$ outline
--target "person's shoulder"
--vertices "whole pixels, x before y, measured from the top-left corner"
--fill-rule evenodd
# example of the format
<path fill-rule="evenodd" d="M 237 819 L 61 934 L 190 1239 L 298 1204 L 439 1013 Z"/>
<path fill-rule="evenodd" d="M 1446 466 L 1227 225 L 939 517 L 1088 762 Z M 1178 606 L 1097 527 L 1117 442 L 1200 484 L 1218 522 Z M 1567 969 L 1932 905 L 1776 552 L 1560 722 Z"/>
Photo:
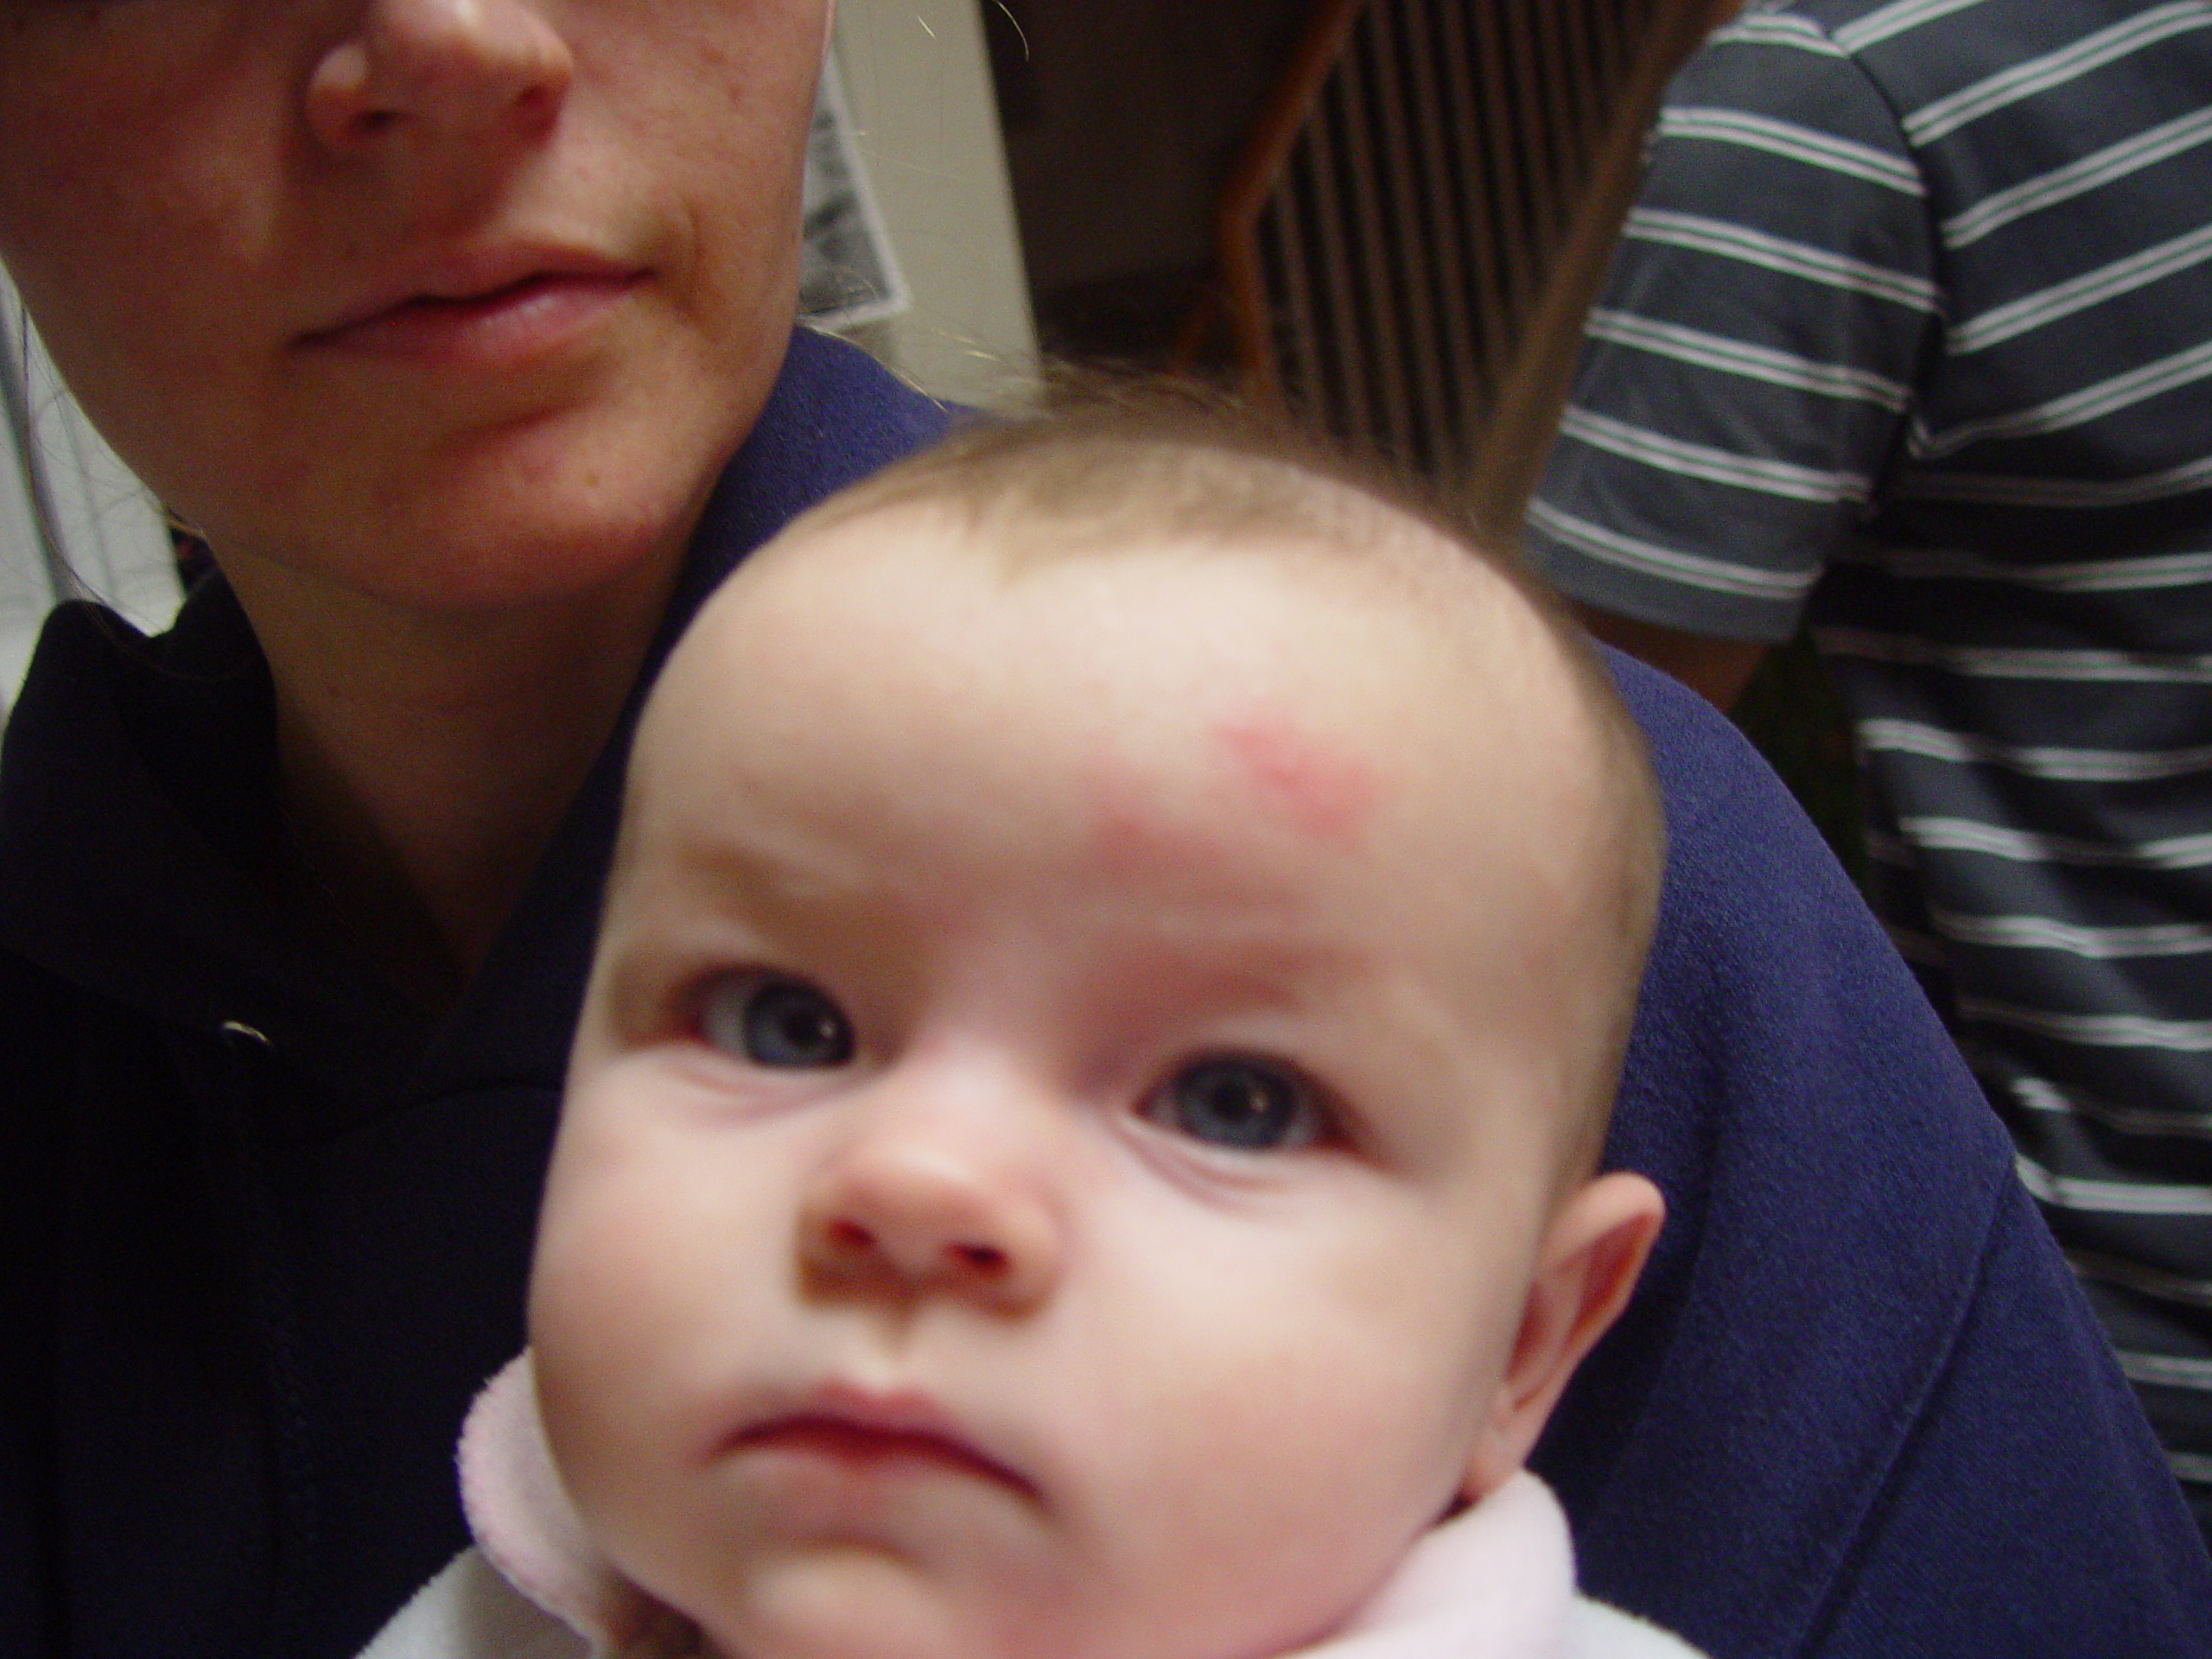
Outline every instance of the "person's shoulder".
<path fill-rule="evenodd" d="M 943 437 L 963 411 L 920 390 L 852 342 L 802 326 L 793 331 L 784 369 L 754 434 L 801 434 L 811 446 L 830 445 L 830 459 L 859 468 L 860 474 Z"/>
<path fill-rule="evenodd" d="M 1960 7 L 1945 5 L 1942 0 L 1751 0 L 1739 9 L 1731 24 L 1751 23 L 1755 29 L 1764 17 L 1802 21 L 1832 39 L 1840 34 L 1847 42 L 1858 34 L 1910 27 Z"/>
<path fill-rule="evenodd" d="M 1751 0 L 1707 35 L 1693 64 L 1745 54 L 1764 60 L 1764 73 L 1789 75 L 1796 69 L 1815 73 L 1821 62 L 1869 71 L 1868 50 L 1878 60 L 1887 55 L 1878 48 L 1897 36 L 1907 35 L 1913 51 L 1948 59 L 1963 52 L 1969 55 L 1989 37 L 2005 38 L 2006 21 L 1986 15 L 1993 9 L 1978 3 L 1964 6 L 1944 0 Z"/>
<path fill-rule="evenodd" d="M 1883 100 L 1874 93 L 1861 49 L 1869 41 L 1883 39 L 1898 6 L 1894 0 L 1755 0 L 1708 34 L 1669 88 L 1668 105 L 1734 107 L 1751 111 L 1770 110 L 1807 119 L 1819 126 L 1841 125 L 1845 137 L 1866 137 L 1882 132 Z"/>
<path fill-rule="evenodd" d="M 1751 0 L 1706 36 L 1704 56 L 1729 48 L 1767 48 L 1813 59 L 1848 59 L 1852 54 L 1851 41 L 1872 21 L 1878 28 L 1885 16 L 1897 9 L 1896 0 Z"/>
<path fill-rule="evenodd" d="M 1777 816 L 1793 824 L 1786 791 L 1741 731 L 1707 700 L 1655 668 L 1611 646 L 1599 646 L 1599 653 L 1621 699 L 1643 734 L 1650 763 L 1666 803 L 1669 840 L 1682 846 L 1699 837 L 1708 820 L 1750 811 L 1763 818 Z"/>
<path fill-rule="evenodd" d="M 1700 1651 L 1668 1630 L 1606 1604 L 1578 1594 L 1571 1605 L 1563 1649 L 1565 1659 L 1705 1659 Z"/>

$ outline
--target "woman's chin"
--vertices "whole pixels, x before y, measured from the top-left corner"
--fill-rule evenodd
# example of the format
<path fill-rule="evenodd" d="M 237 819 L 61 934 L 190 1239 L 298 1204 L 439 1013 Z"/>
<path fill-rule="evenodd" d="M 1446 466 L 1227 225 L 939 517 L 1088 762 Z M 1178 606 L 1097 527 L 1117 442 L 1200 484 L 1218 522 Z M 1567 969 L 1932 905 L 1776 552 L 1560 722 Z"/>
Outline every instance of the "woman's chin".
<path fill-rule="evenodd" d="M 670 576 L 722 465 L 752 425 L 773 377 L 664 373 L 656 393 L 634 370 L 609 375 L 587 396 L 454 429 L 387 421 L 352 445 L 296 454 L 261 469 L 267 481 L 235 517 L 210 514 L 201 522 L 221 563 L 243 588 L 252 580 L 232 567 L 246 559 L 423 614 L 468 614 L 550 604 Z"/>

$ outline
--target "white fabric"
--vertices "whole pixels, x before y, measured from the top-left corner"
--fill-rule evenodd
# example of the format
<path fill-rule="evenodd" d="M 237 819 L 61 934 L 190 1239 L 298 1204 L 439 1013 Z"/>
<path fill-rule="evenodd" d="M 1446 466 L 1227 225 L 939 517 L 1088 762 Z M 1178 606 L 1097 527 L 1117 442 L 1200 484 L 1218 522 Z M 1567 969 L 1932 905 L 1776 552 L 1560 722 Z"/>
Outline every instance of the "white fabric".
<path fill-rule="evenodd" d="M 469 1414 L 460 1452 L 464 1503 L 480 1545 L 457 1557 L 390 1622 L 359 1659 L 673 1659 L 698 1651 L 691 1627 L 622 1580 L 597 1554 L 561 1485 L 544 1442 L 526 1352 L 489 1384 Z M 1672 1635 L 1574 1593 L 1571 1542 L 1564 1516 L 1548 1487 L 1522 1471 L 1471 1509 L 1424 1534 L 1386 1583 L 1332 1636 L 1281 1659 L 1697 1659 L 1694 1651 Z"/>

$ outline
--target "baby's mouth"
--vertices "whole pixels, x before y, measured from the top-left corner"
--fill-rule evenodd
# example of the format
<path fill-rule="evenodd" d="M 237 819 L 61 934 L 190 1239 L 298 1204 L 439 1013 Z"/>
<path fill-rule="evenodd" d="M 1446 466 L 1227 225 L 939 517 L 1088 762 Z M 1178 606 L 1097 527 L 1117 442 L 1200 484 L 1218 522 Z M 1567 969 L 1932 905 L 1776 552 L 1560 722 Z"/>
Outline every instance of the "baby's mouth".
<path fill-rule="evenodd" d="M 738 1430 L 726 1441 L 726 1452 L 789 1452 L 857 1470 L 891 1471 L 902 1465 L 925 1470 L 932 1468 L 1002 1486 L 1029 1500 L 1039 1496 L 1032 1481 L 975 1447 L 955 1430 L 931 1421 L 939 1414 L 906 1403 L 886 1402 L 874 1406 L 839 1404 L 777 1416 Z"/>

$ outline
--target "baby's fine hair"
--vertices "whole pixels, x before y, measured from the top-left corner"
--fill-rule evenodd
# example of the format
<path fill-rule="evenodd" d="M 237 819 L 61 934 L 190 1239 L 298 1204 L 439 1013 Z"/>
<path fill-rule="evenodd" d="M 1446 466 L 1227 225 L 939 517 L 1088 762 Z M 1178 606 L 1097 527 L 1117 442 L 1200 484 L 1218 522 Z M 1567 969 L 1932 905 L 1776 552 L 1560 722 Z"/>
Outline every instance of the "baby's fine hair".
<path fill-rule="evenodd" d="M 797 539 L 865 516 L 907 509 L 948 514 L 1015 570 L 1166 541 L 1198 547 L 1291 542 L 1366 563 L 1384 575 L 1437 572 L 1439 560 L 1470 559 L 1496 576 L 1554 650 L 1590 724 L 1607 818 L 1593 826 L 1593 878 L 1604 885 L 1587 912 L 1611 971 L 1590 1099 L 1567 1160 L 1571 1172 L 1586 1175 L 1600 1153 L 1655 921 L 1664 858 L 1663 817 L 1642 734 L 1586 636 L 1556 598 L 1516 558 L 1404 479 L 1335 449 L 1278 418 L 1178 386 L 1106 386 L 1039 416 L 976 424 L 833 497 L 796 521 L 780 539 Z"/>

